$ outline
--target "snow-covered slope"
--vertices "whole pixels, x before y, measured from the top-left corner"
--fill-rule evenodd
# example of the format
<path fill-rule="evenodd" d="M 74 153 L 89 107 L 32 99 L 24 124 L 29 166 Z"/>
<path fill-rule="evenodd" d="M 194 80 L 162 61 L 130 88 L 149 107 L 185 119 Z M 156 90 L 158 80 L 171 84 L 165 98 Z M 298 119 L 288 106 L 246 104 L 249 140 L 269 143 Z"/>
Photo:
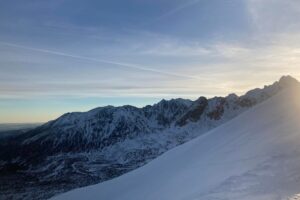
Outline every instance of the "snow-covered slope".
<path fill-rule="evenodd" d="M 284 89 L 299 85 L 298 81 L 289 76 L 284 76 L 278 81 L 261 89 L 254 89 L 241 96 L 233 94 L 223 97 L 206 98 L 200 97 L 194 101 L 182 99 L 163 100 L 155 104 L 140 108 L 128 105 L 119 107 L 108 106 L 97 108 L 87 112 L 67 113 L 56 119 L 23 134 L 7 138 L 0 138 L 0 199 L 43 199 L 48 198 L 56 194 L 80 187 L 102 182 L 124 174 L 145 164 L 163 153 L 200 135 L 232 119 L 252 107 L 268 99 Z"/>
<path fill-rule="evenodd" d="M 300 90 L 298 86 L 284 90 L 257 106 L 245 112 L 234 119 L 193 140 L 171 150 L 144 166 L 122 176 L 100 184 L 79 189 L 57 196 L 55 200 L 97 199 L 114 200 L 231 200 L 276 200 L 285 199 L 300 192 Z"/>

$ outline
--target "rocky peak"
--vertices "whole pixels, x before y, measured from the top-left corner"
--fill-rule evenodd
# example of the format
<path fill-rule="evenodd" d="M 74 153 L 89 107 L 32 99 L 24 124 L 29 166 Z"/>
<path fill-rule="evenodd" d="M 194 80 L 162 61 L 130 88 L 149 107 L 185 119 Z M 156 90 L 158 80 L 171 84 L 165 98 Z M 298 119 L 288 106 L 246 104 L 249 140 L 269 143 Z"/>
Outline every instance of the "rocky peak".
<path fill-rule="evenodd" d="M 188 110 L 183 116 L 182 118 L 177 121 L 177 125 L 182 126 L 186 125 L 189 121 L 194 122 L 198 121 L 204 112 L 204 111 L 208 105 L 208 99 L 204 97 L 201 97 L 194 101 L 192 105 Z"/>
<path fill-rule="evenodd" d="M 185 112 L 192 103 L 192 101 L 190 100 L 182 99 L 178 98 L 178 99 L 165 100 L 165 99 L 162 100 L 156 104 L 152 106 L 147 106 L 143 108 L 144 113 L 146 117 L 146 118 L 150 119 L 151 122 L 155 123 L 160 126 L 164 127 L 168 127 L 169 126 L 179 117 Z"/>
<path fill-rule="evenodd" d="M 286 87 L 295 86 L 299 85 L 299 81 L 292 77 L 293 76 L 288 75 L 286 76 L 282 76 L 279 81 L 278 84 L 282 87 Z"/>

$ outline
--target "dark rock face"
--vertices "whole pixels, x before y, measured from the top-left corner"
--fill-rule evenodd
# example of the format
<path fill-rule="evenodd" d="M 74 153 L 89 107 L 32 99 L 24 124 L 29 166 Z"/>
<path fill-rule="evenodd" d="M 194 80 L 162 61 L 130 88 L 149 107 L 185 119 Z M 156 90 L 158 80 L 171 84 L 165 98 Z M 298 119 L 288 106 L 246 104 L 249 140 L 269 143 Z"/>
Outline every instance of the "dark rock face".
<path fill-rule="evenodd" d="M 215 108 L 210 112 L 207 115 L 210 119 L 215 120 L 220 120 L 223 114 L 224 114 L 226 103 L 226 99 L 224 98 L 218 98 L 217 101 Z"/>
<path fill-rule="evenodd" d="M 239 97 L 233 94 L 226 97 L 217 97 L 210 99 L 202 97 L 194 101 L 181 99 L 163 100 L 152 106 L 147 106 L 143 108 L 138 108 L 131 106 L 114 107 L 110 106 L 98 108 L 85 113 L 67 113 L 59 118 L 27 132 L 9 137 L 0 138 L 0 199 L 45 199 L 54 195 L 74 188 L 97 183 L 113 178 L 143 165 L 166 151 L 203 133 L 229 120 L 253 106 L 265 100 L 279 92 L 283 88 L 298 84 L 292 79 L 286 77 L 270 86 L 267 86 L 263 89 L 257 89 L 250 91 L 243 96 Z"/>
<path fill-rule="evenodd" d="M 180 126 L 182 126 L 186 125 L 189 121 L 194 122 L 198 121 L 204 112 L 206 108 L 208 105 L 208 100 L 204 97 L 200 97 L 200 98 L 196 100 L 188 111 L 184 114 L 182 118 L 178 120 L 177 124 Z"/>
<path fill-rule="evenodd" d="M 177 119 L 185 113 L 192 103 L 193 102 L 189 100 L 179 99 L 173 99 L 169 101 L 163 100 L 156 104 L 152 106 L 147 106 L 143 108 L 144 114 L 145 112 L 145 117 L 154 121 L 157 121 L 157 124 L 162 127 L 168 127 Z"/>
<path fill-rule="evenodd" d="M 254 101 L 250 99 L 244 98 L 245 99 L 241 99 L 238 103 L 241 107 L 250 107 L 256 104 L 256 101 Z"/>

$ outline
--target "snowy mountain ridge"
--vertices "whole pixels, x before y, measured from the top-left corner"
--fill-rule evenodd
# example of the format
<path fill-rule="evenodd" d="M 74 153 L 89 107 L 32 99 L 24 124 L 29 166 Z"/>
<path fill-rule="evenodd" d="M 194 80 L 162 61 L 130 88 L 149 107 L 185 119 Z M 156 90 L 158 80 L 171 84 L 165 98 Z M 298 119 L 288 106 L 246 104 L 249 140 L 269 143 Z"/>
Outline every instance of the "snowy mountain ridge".
<path fill-rule="evenodd" d="M 299 199 L 300 165 L 300 125 L 299 121 L 300 115 L 300 86 L 285 88 L 270 98 L 241 114 L 232 120 L 196 138 L 165 153 L 144 166 L 111 180 L 98 184 L 78 189 L 56 196 L 53 200 L 101 199 L 112 200 L 151 200 L 155 199 L 166 200 L 255 200 L 276 200 Z"/>
<path fill-rule="evenodd" d="M 19 184 L 23 185 L 33 178 L 28 188 L 25 188 L 18 192 L 14 191 L 16 199 L 20 195 L 24 199 L 32 199 L 32 189 L 38 190 L 39 194 L 36 199 L 49 197 L 55 194 L 78 187 L 93 184 L 113 178 L 143 165 L 165 152 L 202 134 L 232 119 L 252 107 L 272 97 L 284 89 L 299 85 L 298 81 L 288 75 L 273 84 L 262 89 L 254 89 L 239 97 L 233 94 L 223 97 L 216 97 L 209 99 L 201 97 L 194 101 L 182 99 L 163 100 L 152 106 L 146 106 L 140 109 L 130 105 L 118 107 L 109 106 L 97 108 L 87 112 L 68 113 L 35 129 L 8 140 L 2 140 L 0 144 L 0 168 L 5 177 L 10 178 L 26 177 Z M 0 181 L 0 185 L 5 184 L 5 178 Z M 10 193 L 1 192 L 0 197 Z M 8 190 L 14 186 L 7 186 Z M 39 185 L 30 185 L 34 182 Z"/>

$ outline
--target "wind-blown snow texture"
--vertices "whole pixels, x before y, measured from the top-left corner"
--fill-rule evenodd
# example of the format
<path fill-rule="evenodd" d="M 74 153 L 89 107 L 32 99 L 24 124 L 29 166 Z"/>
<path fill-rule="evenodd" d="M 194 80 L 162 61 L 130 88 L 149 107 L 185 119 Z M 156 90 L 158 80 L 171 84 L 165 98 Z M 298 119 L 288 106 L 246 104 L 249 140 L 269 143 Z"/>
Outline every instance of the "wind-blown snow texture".
<path fill-rule="evenodd" d="M 272 85 L 261 89 L 255 89 L 240 97 L 233 94 L 226 97 L 217 97 L 210 99 L 201 97 L 195 101 L 181 99 L 163 100 L 155 105 L 138 108 L 131 106 L 114 107 L 110 106 L 98 108 L 84 113 L 68 113 L 35 129 L 14 137 L 0 139 L 0 198 L 25 199 L 43 199 L 74 188 L 93 184 L 108 180 L 137 168 L 145 164 L 168 150 L 192 139 L 228 121 L 252 107 L 268 99 L 283 90 L 300 83 L 291 77 L 284 77 Z M 208 150 L 203 149 L 203 153 L 211 154 Z"/>
<path fill-rule="evenodd" d="M 294 87 L 283 90 L 270 99 L 240 115 L 234 119 L 193 140 L 171 150 L 144 166 L 122 176 L 100 184 L 79 189 L 57 196 L 55 200 L 97 199 L 114 200 L 152 200 L 156 199 L 164 200 L 278 200 L 286 199 L 300 192 L 300 87 Z M 300 197 L 296 195 L 291 199 Z"/>

